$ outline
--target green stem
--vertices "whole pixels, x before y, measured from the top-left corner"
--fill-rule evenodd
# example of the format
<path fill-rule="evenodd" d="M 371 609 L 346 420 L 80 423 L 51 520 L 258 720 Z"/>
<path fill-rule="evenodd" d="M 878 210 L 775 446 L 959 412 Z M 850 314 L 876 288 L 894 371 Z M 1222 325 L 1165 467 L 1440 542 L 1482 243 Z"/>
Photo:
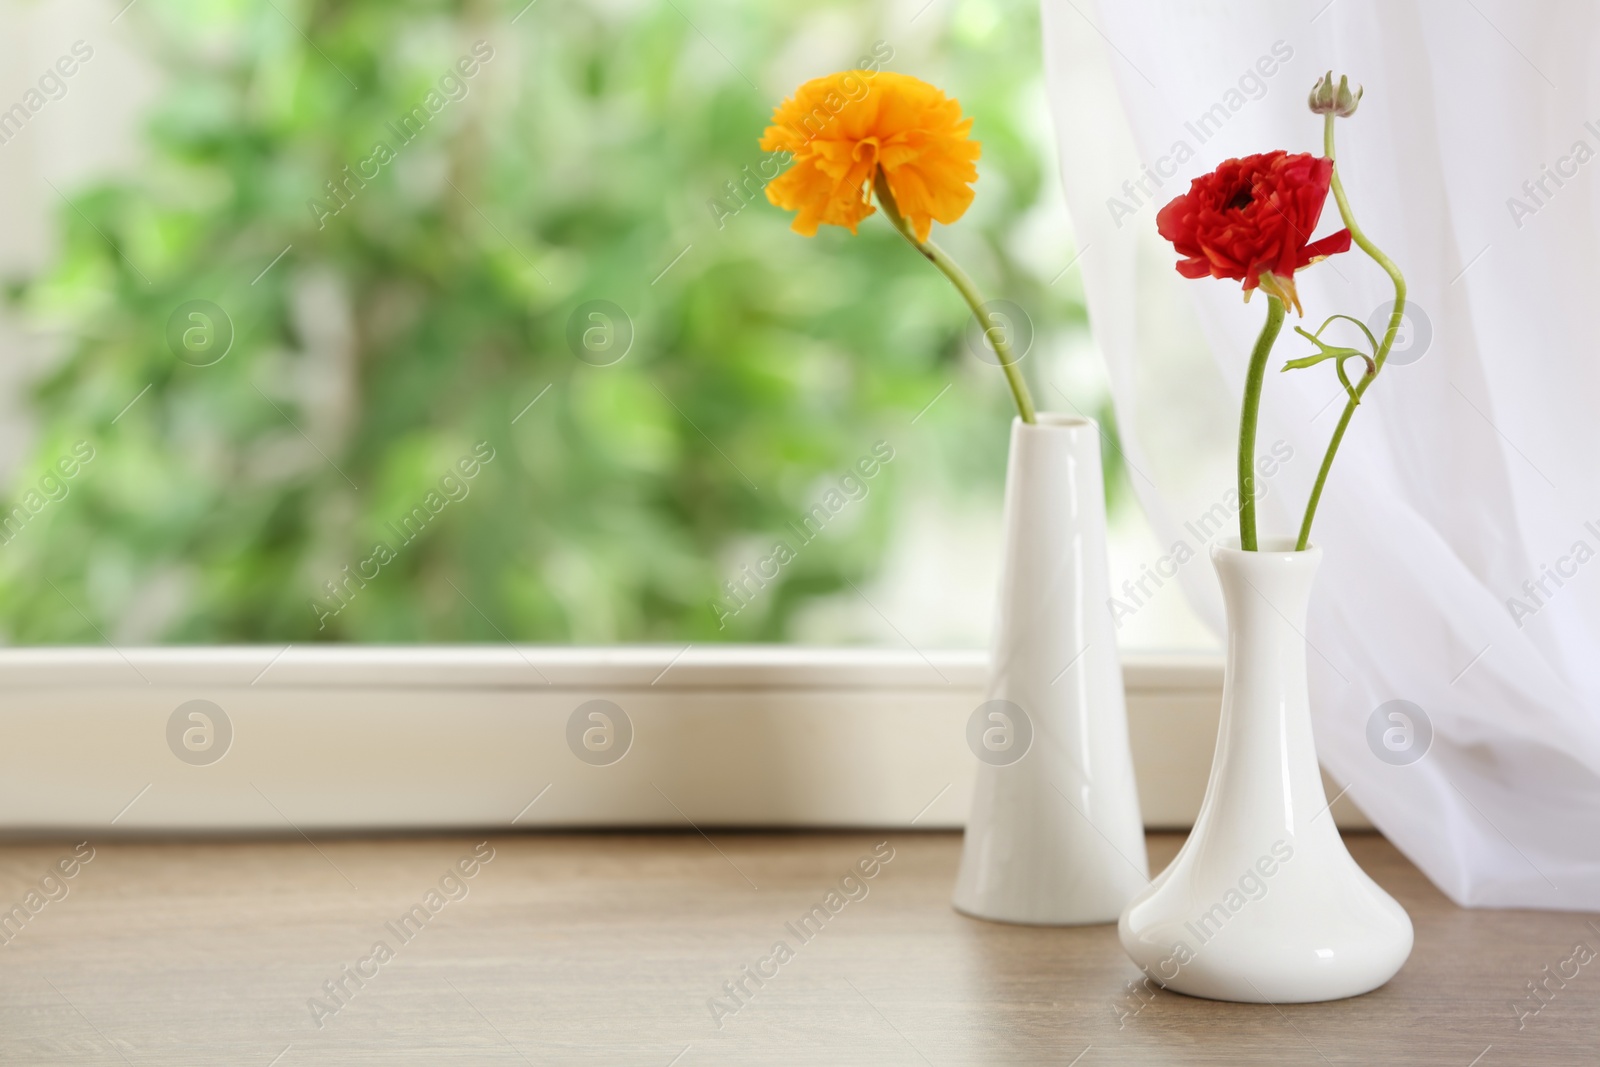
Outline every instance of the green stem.
<path fill-rule="evenodd" d="M 1256 434 L 1260 402 L 1264 379 L 1271 351 L 1285 318 L 1285 307 L 1278 298 L 1268 295 L 1268 316 L 1255 345 L 1249 366 L 1240 423 L 1238 459 L 1238 477 L 1240 544 L 1244 551 L 1258 551 L 1254 483 L 1254 462 Z"/>
<path fill-rule="evenodd" d="M 1317 508 L 1337 451 L 1360 400 L 1383 367 L 1403 323 L 1406 298 L 1406 283 L 1398 267 L 1361 230 L 1353 215 L 1335 162 L 1331 186 L 1343 222 L 1354 242 L 1390 276 L 1395 290 L 1394 306 L 1384 338 L 1371 365 L 1347 402 L 1328 446 L 1307 504 L 1296 547 L 1298 551 L 1306 551 Z M 1325 117 L 1324 144 L 1326 158 L 1335 160 L 1334 130 L 1335 116 L 1329 113 Z"/>
<path fill-rule="evenodd" d="M 972 282 L 964 272 L 944 251 L 931 241 L 920 241 L 901 215 L 881 170 L 874 177 L 874 188 L 884 213 L 902 236 L 949 279 L 963 297 L 986 337 L 993 346 L 1013 395 L 1020 416 L 1025 423 L 1036 423 L 1035 411 L 1031 396 L 1003 331 L 992 327 L 983 308 L 983 301 Z"/>

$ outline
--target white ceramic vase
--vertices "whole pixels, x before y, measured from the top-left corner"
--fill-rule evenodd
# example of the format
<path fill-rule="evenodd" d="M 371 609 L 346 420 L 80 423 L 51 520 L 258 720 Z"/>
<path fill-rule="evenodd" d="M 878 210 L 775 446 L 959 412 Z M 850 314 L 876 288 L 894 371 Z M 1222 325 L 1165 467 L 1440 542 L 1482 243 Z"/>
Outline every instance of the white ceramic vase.
<path fill-rule="evenodd" d="M 1128 907 L 1118 924 L 1121 944 L 1152 980 L 1172 991 L 1218 1000 L 1277 1003 L 1333 1000 L 1363 994 L 1387 982 L 1409 957 L 1413 928 L 1404 910 L 1353 861 L 1338 833 L 1323 790 L 1311 727 L 1306 674 L 1306 621 L 1310 593 L 1321 558 L 1320 548 L 1295 553 L 1292 542 L 1263 542 L 1261 552 L 1241 552 L 1235 540 L 1211 549 L 1227 609 L 1227 657 L 1222 709 L 1215 755 L 1204 801 L 1192 832 L 1174 861 Z"/>
<path fill-rule="evenodd" d="M 1087 418 L 1041 413 L 1033 425 L 1014 420 L 1005 497 L 1004 554 L 987 700 L 969 720 L 968 741 L 980 763 L 953 902 L 957 910 L 977 918 L 1016 923 L 1060 925 L 1114 922 L 1134 892 L 1147 885 L 1147 858 L 1129 745 L 1121 670 L 1110 608 L 1099 426 Z"/>

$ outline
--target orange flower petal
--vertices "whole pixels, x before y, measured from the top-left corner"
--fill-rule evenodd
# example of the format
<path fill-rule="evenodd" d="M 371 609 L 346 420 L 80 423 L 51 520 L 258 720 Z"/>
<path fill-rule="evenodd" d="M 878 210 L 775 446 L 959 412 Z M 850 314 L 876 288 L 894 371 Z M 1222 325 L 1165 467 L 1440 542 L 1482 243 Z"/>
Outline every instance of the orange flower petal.
<path fill-rule="evenodd" d="M 820 224 L 842 225 L 855 233 L 858 223 L 875 211 L 868 196 L 875 171 L 881 169 L 903 217 L 922 241 L 929 237 L 933 221 L 949 224 L 958 220 L 972 203 L 981 146 L 969 136 L 973 120 L 961 118 L 960 103 L 916 78 L 892 72 L 849 71 L 811 80 L 777 108 L 760 144 L 766 151 L 788 151 L 796 157 L 793 165 L 765 188 L 769 200 L 778 207 L 797 212 L 792 229 L 813 236 Z"/>

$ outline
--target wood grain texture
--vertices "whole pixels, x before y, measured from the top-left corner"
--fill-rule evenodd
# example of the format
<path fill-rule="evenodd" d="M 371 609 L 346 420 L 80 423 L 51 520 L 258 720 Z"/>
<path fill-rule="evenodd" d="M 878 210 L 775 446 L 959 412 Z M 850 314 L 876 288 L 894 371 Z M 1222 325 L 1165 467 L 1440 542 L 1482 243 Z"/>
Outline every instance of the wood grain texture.
<path fill-rule="evenodd" d="M 1034 929 L 979 923 L 948 907 L 959 836 L 943 833 L 490 834 L 494 857 L 459 882 L 467 895 L 428 912 L 429 892 L 461 895 L 455 880 L 441 880 L 484 836 L 93 842 L 94 856 L 26 921 L 15 919 L 0 959 L 0 1063 L 305 1066 L 306 1064 L 1441 1064 L 1448 1067 L 1600 1063 L 1600 957 L 1548 983 L 1544 1007 L 1519 1029 L 1513 1003 L 1532 1008 L 1527 987 L 1573 956 L 1574 945 L 1600 948 L 1600 924 L 1592 915 L 1467 911 L 1452 906 L 1382 839 L 1370 834 L 1351 837 L 1352 850 L 1368 871 L 1410 910 L 1418 932 L 1411 962 L 1390 985 L 1368 996 L 1327 1005 L 1281 1007 L 1217 1004 L 1156 992 L 1130 992 L 1138 976 L 1110 928 Z M 71 853 L 72 842 L 21 842 L 0 845 L 0 908 L 21 901 Z M 715 1024 L 708 1003 L 783 940 L 793 952 L 743 1005 Z M 835 915 L 826 894 L 883 840 L 894 854 Z M 322 987 L 385 941 L 394 954 L 338 1004 Z M 427 918 L 407 942 L 387 925 L 418 904 Z M 790 926 L 819 904 L 828 916 L 807 941 Z M 1153 866 L 1169 861 L 1181 838 L 1151 837 Z M 318 1027 L 311 997 L 337 1009 Z"/>

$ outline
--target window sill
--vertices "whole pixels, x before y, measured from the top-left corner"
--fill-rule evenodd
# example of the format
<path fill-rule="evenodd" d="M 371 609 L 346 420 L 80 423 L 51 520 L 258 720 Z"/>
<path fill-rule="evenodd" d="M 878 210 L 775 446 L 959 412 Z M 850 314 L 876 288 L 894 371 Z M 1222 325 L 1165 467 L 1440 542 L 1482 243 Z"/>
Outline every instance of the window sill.
<path fill-rule="evenodd" d="M 983 698 L 987 657 L 981 652 L 920 653 L 883 650 L 750 646 L 588 648 L 505 646 L 383 646 L 0 649 L 0 681 L 9 695 L 7 743 L 0 758 L 0 830 L 149 833 L 436 829 L 474 827 L 960 827 L 968 806 L 974 762 L 964 743 L 964 720 Z M 1125 661 L 1131 736 L 1146 826 L 1177 829 L 1190 825 L 1203 794 L 1216 732 L 1223 668 L 1215 657 L 1138 657 Z M 568 719 L 580 703 L 609 699 L 626 712 L 635 736 L 624 758 L 603 767 L 582 762 L 567 743 Z M 233 732 L 224 754 L 210 763 L 183 761 L 168 733 L 176 708 L 197 699 L 221 708 Z M 1368 825 L 1346 798 L 1333 808 L 1343 827 Z"/>

